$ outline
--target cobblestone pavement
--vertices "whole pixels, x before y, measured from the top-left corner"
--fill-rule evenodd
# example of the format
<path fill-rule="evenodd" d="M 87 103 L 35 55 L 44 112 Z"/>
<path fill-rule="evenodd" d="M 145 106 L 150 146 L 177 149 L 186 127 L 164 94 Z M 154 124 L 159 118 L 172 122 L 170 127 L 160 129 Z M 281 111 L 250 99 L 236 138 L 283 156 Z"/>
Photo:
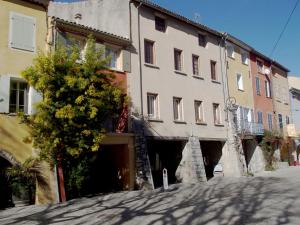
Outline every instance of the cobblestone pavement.
<path fill-rule="evenodd" d="M 17 207 L 2 211 L 0 211 L 0 224 L 68 224 L 72 225 L 79 224 L 102 224 L 115 225 L 124 224 L 149 225 L 159 224 L 163 225 L 172 224 L 214 224 L 221 225 L 233 224 L 237 225 L 248 224 L 300 224 L 300 168 L 291 167 L 273 172 L 265 172 L 255 177 L 231 178 L 216 178 L 205 184 L 189 185 L 172 185 L 169 191 L 165 192 L 158 190 L 146 192 L 138 191 L 113 194 L 73 200 L 63 204 L 43 206 L 37 206 Z"/>

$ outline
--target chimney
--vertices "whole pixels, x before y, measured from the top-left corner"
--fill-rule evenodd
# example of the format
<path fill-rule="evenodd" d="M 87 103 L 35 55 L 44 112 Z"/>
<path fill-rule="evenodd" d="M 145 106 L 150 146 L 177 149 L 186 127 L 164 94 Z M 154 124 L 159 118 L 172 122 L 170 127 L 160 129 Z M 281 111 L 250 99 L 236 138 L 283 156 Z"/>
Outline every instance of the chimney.
<path fill-rule="evenodd" d="M 76 13 L 74 17 L 75 19 L 75 21 L 78 25 L 79 23 L 82 18 L 82 14 L 80 13 Z"/>

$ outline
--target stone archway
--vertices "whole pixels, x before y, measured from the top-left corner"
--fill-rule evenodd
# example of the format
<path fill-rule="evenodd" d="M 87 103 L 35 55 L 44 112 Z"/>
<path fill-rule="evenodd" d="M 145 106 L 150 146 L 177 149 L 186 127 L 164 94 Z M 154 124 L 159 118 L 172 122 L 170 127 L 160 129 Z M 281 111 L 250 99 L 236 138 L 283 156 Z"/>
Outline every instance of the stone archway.
<path fill-rule="evenodd" d="M 12 190 L 9 184 L 8 178 L 6 175 L 5 170 L 11 166 L 19 164 L 19 162 L 14 158 L 15 157 L 6 151 L 0 149 L 0 196 L 0 209 L 1 209 L 14 206 L 12 198 Z"/>

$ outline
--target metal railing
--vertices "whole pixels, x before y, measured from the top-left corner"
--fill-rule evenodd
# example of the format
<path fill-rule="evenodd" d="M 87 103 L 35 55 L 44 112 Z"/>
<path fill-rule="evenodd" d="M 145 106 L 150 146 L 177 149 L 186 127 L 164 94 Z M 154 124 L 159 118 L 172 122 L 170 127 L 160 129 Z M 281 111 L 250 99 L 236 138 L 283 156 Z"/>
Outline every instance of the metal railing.
<path fill-rule="evenodd" d="M 250 122 L 247 120 L 237 120 L 236 123 L 237 132 L 240 133 L 251 135 L 263 135 L 264 131 L 263 124 L 258 123 L 254 122 Z"/>

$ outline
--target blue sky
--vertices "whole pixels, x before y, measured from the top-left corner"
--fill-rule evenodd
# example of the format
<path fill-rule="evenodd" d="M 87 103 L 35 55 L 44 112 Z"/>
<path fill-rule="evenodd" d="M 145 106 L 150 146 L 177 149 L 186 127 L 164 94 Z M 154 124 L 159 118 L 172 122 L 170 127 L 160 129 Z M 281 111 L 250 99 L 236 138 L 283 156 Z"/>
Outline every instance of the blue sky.
<path fill-rule="evenodd" d="M 193 20 L 197 19 L 201 23 L 219 31 L 225 31 L 239 38 L 267 56 L 270 56 L 271 51 L 287 19 L 297 0 L 152 0 L 153 2 Z M 296 75 L 300 76 L 300 3 L 294 13 L 291 20 L 274 53 L 272 58 L 291 70 L 290 75 Z M 75 1 L 73 0 L 58 0 L 61 1 Z"/>

